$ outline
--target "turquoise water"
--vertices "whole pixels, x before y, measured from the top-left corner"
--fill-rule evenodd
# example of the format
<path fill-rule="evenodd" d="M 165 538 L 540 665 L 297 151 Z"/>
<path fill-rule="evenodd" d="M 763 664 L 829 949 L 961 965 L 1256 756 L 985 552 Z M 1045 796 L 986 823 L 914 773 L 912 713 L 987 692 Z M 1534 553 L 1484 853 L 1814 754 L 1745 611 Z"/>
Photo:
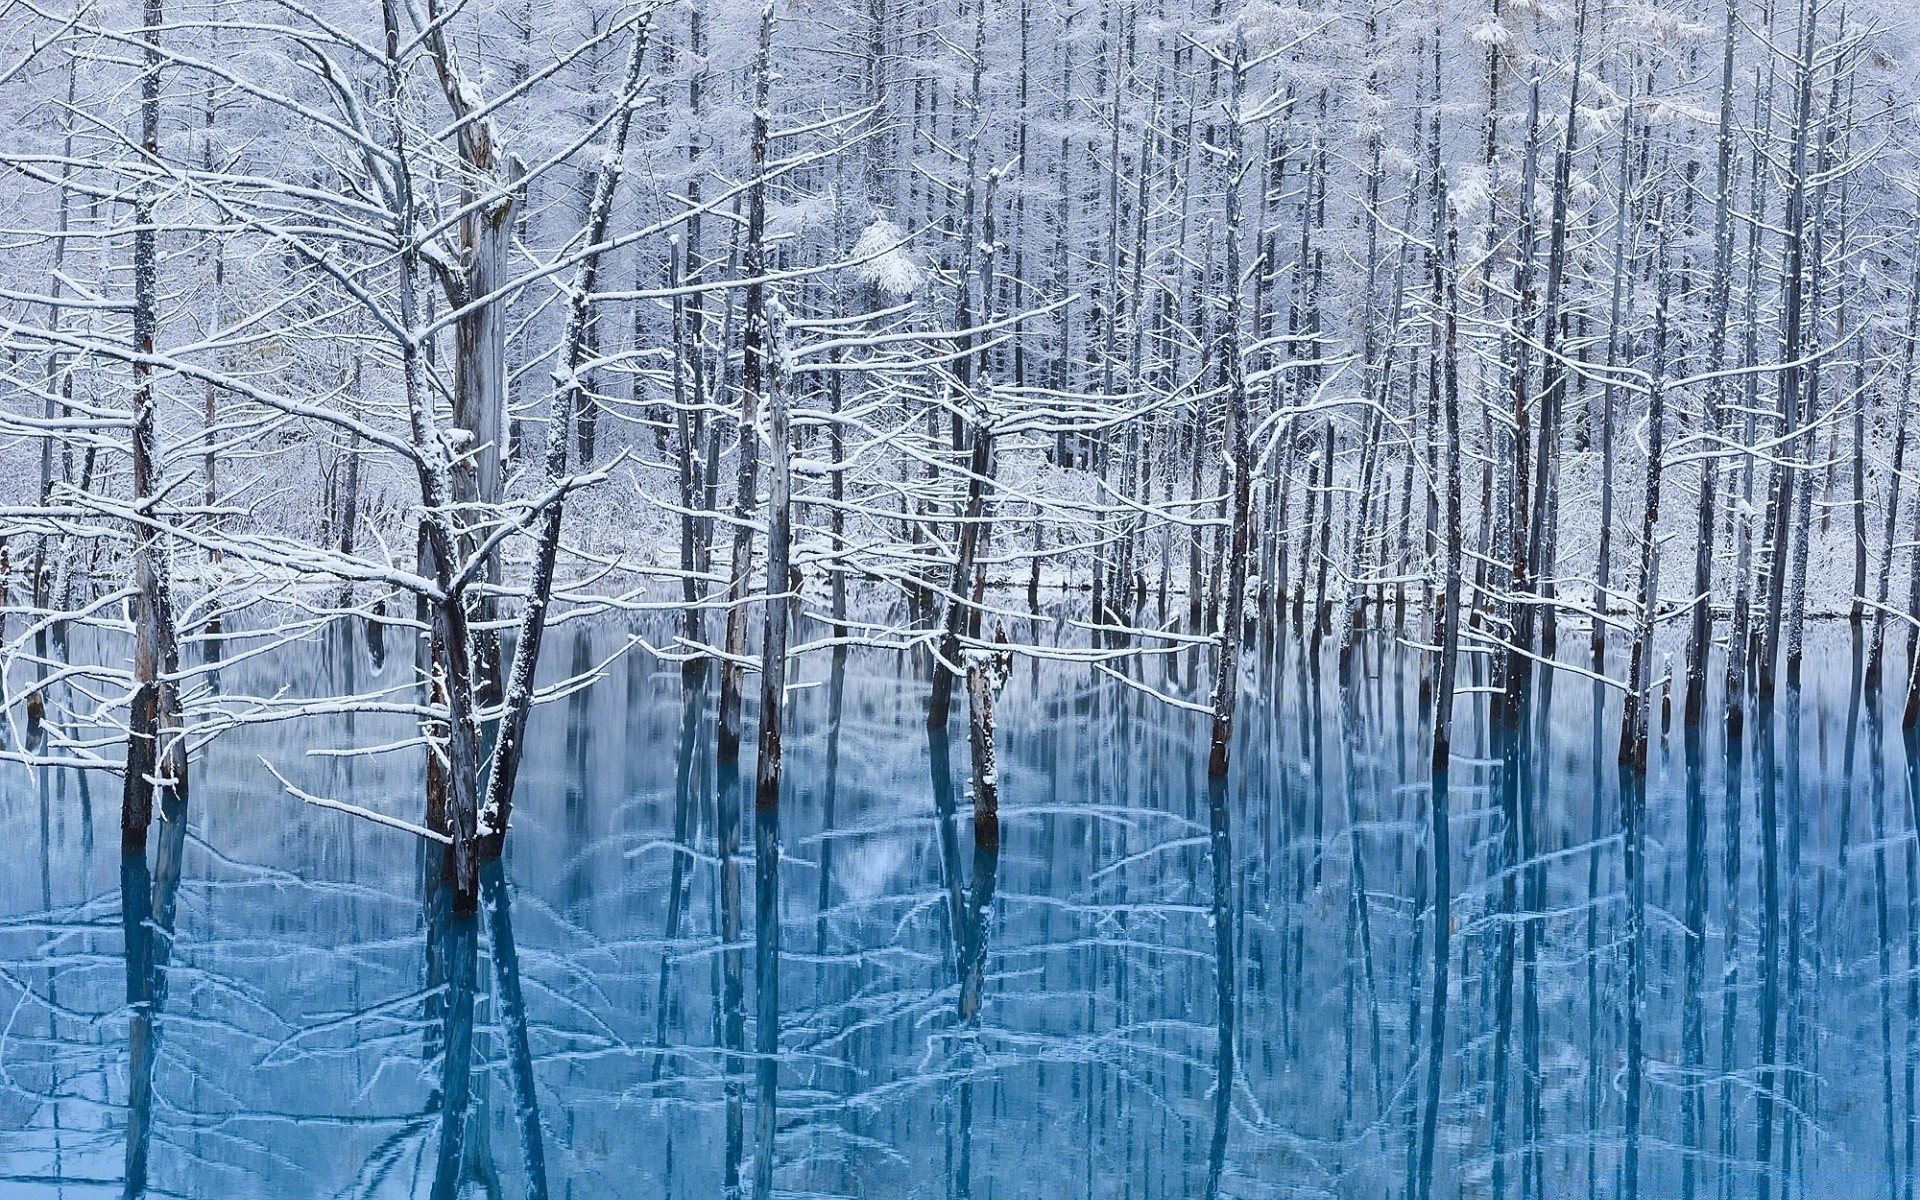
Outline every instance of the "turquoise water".
<path fill-rule="evenodd" d="M 610 624 L 562 626 L 548 642 L 551 676 L 599 668 L 598 681 L 540 710 L 506 861 L 474 919 L 449 915 L 409 834 L 303 805 L 280 790 L 261 757 L 305 790 L 419 820 L 419 747 L 344 759 L 313 751 L 403 743 L 415 730 L 403 713 L 256 725 L 222 736 L 198 760 L 186 820 L 161 823 L 144 858 L 121 860 L 115 777 L 0 764 L 0 1195 L 51 1196 L 701 1196 L 753 1190 L 765 1115 L 773 1114 L 772 1189 L 777 1195 L 1022 1197 L 1335 1196 L 1619 1196 L 1630 1142 L 1643 1196 L 1750 1196 L 1875 1197 L 1911 1194 L 1920 1007 L 1913 780 L 1895 702 L 1861 703 L 1854 636 L 1844 624 L 1817 629 L 1804 688 L 1751 717 L 1733 754 L 1715 720 L 1695 742 L 1675 724 L 1655 742 L 1646 785 L 1644 920 L 1635 939 L 1615 755 L 1619 700 L 1573 670 L 1541 671 L 1532 706 L 1512 731 L 1488 730 L 1480 694 L 1463 694 L 1446 802 L 1449 854 L 1437 863 L 1417 655 L 1376 634 L 1349 664 L 1286 636 L 1251 653 L 1233 774 L 1216 797 L 1204 781 L 1205 718 L 1141 691 L 1204 702 L 1210 670 L 1189 652 L 1115 663 L 1133 686 L 1079 662 L 1021 660 L 999 704 L 1002 819 L 998 850 L 973 836 L 963 703 L 944 738 L 925 730 L 925 659 L 876 649 L 803 659 L 793 701 L 777 870 L 754 861 L 755 817 L 713 762 L 713 700 Z M 346 630 L 223 669 L 221 696 L 408 690 L 412 663 Z M 764 887 L 781 922 L 778 964 L 755 961 L 756 902 Z M 1444 1009 L 1435 1040 L 1436 891 L 1448 898 Z M 1030 644 L 1072 640 L 1067 623 L 1045 616 L 1009 632 Z M 979 1013 L 963 1020 L 961 979 L 978 963 Z M 778 1055 L 756 1056 L 764 1014 L 776 1012 Z M 1642 1082 L 1629 1080 L 1636 1023 Z"/>

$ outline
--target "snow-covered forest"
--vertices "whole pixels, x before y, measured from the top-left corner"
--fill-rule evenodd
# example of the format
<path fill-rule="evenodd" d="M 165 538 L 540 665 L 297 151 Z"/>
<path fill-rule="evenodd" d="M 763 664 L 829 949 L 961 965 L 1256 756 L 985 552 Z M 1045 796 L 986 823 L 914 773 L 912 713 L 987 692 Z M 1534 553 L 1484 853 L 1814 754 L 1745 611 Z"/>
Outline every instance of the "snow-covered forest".
<path fill-rule="evenodd" d="M 528 1195 L 547 1192 L 537 1026 L 501 963 L 506 889 L 569 870 L 553 846 L 562 756 L 568 780 L 596 774 L 585 748 L 673 761 L 671 829 L 644 834 L 608 881 L 655 892 L 668 922 L 656 974 L 663 1048 L 673 956 L 696 942 L 715 966 L 709 1062 L 724 1192 L 860 1189 L 811 1177 L 782 1095 L 807 1081 L 793 974 L 826 969 L 833 794 L 849 661 L 899 726 L 873 752 L 920 754 L 889 819 L 934 822 L 945 1026 L 975 1040 L 940 1070 L 963 1084 L 993 1075 L 997 917 L 1055 884 L 994 897 L 1002 847 L 1042 803 L 1023 791 L 1054 704 L 1179 743 L 1124 800 L 1081 784 L 1069 810 L 1095 848 L 1087 897 L 1110 871 L 1164 888 L 1142 918 L 1206 914 L 1177 1010 L 1218 1027 L 1180 1055 L 1212 1081 L 1188 1118 L 1195 1172 L 1143 1188 L 1433 1197 L 1786 1194 L 1830 1181 L 1838 1145 L 1875 1181 L 1861 1195 L 1912 1194 L 1920 969 L 1920 496 L 1913 496 L 1915 348 L 1920 347 L 1920 30 L 1885 0 L 0 0 L 0 801 L 38 799 L 43 860 L 54 781 L 116 798 L 134 1066 L 164 1019 L 181 861 L 194 822 L 317 833 L 410 864 L 417 853 L 443 1120 L 424 1151 L 436 1197 L 472 1179 L 467 1068 L 478 940 L 499 969 L 504 1044 Z M 1254 974 L 1293 991 L 1282 1040 L 1299 1053 L 1300 979 L 1346 989 L 1339 1126 L 1254 1088 L 1265 1004 Z M 1864 978 L 1886 1088 L 1828 1121 L 1819 1048 L 1841 1037 L 1799 988 L 1879 956 Z M 1800 775 L 1801 709 L 1845 705 L 1844 802 L 1832 818 Z M 1310 865 L 1269 879 L 1253 839 L 1306 836 L 1294 801 L 1268 833 L 1259 815 L 1298 773 L 1316 797 Z M 146 1187 L 152 1048 L 126 1085 L 101 1086 L 124 1127 L 128 1195 Z M 2 997 L 45 1008 L 45 1045 L 61 1044 L 51 968 L 37 942 L 0 953 Z M 46 934 L 54 897 L 6 896 L 5 916 Z M 1119 728 L 1084 753 L 1131 754 Z"/>

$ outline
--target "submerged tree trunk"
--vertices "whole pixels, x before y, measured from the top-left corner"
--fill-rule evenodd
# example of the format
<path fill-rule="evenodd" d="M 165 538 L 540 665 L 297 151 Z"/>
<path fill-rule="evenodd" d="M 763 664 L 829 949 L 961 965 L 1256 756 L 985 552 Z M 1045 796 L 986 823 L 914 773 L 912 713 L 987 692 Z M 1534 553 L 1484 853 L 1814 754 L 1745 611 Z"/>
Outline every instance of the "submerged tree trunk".
<path fill-rule="evenodd" d="M 767 594 L 764 602 L 754 803 L 756 887 L 756 1142 L 753 1188 L 754 1200 L 771 1200 L 777 1147 L 777 1095 L 780 1041 L 779 809 L 783 760 L 783 731 L 789 634 L 792 491 L 783 314 L 778 302 L 754 304 L 750 294 L 743 386 L 748 392 L 766 389 L 771 479 L 767 518 Z M 757 179 L 766 166 L 769 138 L 769 100 L 774 0 L 763 0 L 759 21 L 751 150 Z M 754 262 L 748 269 L 756 278 L 764 268 Z M 755 208 L 764 204 L 756 186 Z"/>

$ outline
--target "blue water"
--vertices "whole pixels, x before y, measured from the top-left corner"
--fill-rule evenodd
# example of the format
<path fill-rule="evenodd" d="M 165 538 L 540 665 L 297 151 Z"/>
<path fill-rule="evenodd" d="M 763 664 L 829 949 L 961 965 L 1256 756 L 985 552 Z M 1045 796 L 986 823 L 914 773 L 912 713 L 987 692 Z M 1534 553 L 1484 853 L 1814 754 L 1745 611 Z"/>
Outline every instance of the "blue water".
<path fill-rule="evenodd" d="M 793 699 L 779 837 L 775 1193 L 810 1196 L 1147 1197 L 1238 1196 L 1398 1197 L 1430 1180 L 1435 1196 L 1506 1196 L 1619 1196 L 1628 1139 L 1631 928 L 1616 755 L 1619 698 L 1573 670 L 1542 671 L 1521 735 L 1491 736 L 1480 693 L 1463 694 L 1448 793 L 1449 990 L 1435 1047 L 1432 804 L 1418 656 L 1376 634 L 1348 666 L 1287 636 L 1250 654 L 1234 770 L 1216 809 L 1204 781 L 1205 719 L 1141 691 L 1204 702 L 1209 668 L 1189 652 L 1118 663 L 1135 687 L 1080 663 L 1023 659 L 999 703 L 1002 822 L 999 852 L 974 844 L 963 702 L 943 748 L 925 730 L 926 662 L 878 649 L 805 658 Z M 262 757 L 305 790 L 419 820 L 420 748 L 342 759 L 313 751 L 403 743 L 415 730 L 404 714 L 337 716 L 252 726 L 221 736 L 198 759 L 184 825 L 161 823 L 145 858 L 121 860 L 116 777 L 0 765 L 0 1195 L 232 1197 L 530 1195 L 530 1160 L 554 1197 L 718 1196 L 730 1175 L 751 1193 L 767 1096 L 755 1054 L 766 983 L 755 963 L 754 813 L 740 818 L 738 941 L 731 945 L 718 830 L 728 800 L 713 759 L 713 701 L 606 622 L 563 626 L 549 642 L 550 676 L 601 668 L 599 681 L 540 710 L 505 863 L 475 919 L 448 914 L 411 835 L 304 805 L 279 788 Z M 1836 624 L 1816 630 L 1804 687 L 1750 718 L 1735 761 L 1713 703 L 1693 752 L 1678 720 L 1655 741 L 1647 783 L 1638 1171 L 1641 1196 L 1721 1195 L 1828 1198 L 1908 1195 L 1913 1182 L 1920 948 L 1913 796 L 1896 701 L 1860 704 L 1853 633 Z M 222 696 L 407 689 L 412 662 L 344 630 L 222 670 Z M 1434 1052 L 1442 1065 L 1430 1173 L 1417 1155 Z M 959 980 L 972 955 L 983 965 L 979 1016 L 963 1021 Z M 1075 640 L 1065 623 L 1045 616 L 1010 632 L 1038 645 Z"/>

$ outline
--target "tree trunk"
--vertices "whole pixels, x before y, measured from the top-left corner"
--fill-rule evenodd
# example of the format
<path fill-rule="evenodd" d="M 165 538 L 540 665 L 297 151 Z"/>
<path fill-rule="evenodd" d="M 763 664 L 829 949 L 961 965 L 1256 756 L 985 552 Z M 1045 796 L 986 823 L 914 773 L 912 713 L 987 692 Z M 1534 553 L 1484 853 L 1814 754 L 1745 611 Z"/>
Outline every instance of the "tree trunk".
<path fill-rule="evenodd" d="M 179 662 L 168 571 L 156 505 L 163 467 L 159 459 L 152 363 L 158 319 L 158 247 L 155 185 L 145 177 L 136 187 L 134 208 L 133 403 L 131 447 L 132 499 L 135 510 L 133 619 L 135 636 L 134 673 L 121 813 L 122 848 L 126 853 L 144 853 L 156 786 L 186 796 L 187 774 L 178 685 Z M 164 21 L 162 0 L 145 0 L 140 108 L 142 151 L 153 170 L 159 167 L 160 54 L 159 33 Z"/>

